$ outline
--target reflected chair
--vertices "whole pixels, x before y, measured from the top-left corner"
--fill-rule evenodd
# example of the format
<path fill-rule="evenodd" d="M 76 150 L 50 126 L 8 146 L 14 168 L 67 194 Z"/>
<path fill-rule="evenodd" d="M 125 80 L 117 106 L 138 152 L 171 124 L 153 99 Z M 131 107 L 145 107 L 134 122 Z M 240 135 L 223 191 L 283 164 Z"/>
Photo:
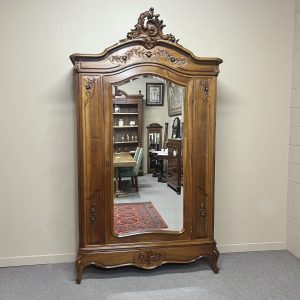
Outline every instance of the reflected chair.
<path fill-rule="evenodd" d="M 119 169 L 119 184 L 121 184 L 121 178 L 124 177 L 131 177 L 132 185 L 135 186 L 137 192 L 139 191 L 138 186 L 138 176 L 139 170 L 141 166 L 143 154 L 143 148 L 140 148 L 136 162 L 136 165 L 133 167 L 124 169 L 122 168 Z"/>
<path fill-rule="evenodd" d="M 137 162 L 138 156 L 141 149 L 141 147 L 137 147 L 135 153 L 134 152 L 134 157 L 133 157 L 136 162 Z M 131 170 L 131 168 L 129 167 L 120 167 L 119 169 L 119 173 L 120 171 Z M 120 182 L 119 185 L 120 187 Z"/>
<path fill-rule="evenodd" d="M 137 161 L 139 153 L 141 149 L 141 147 L 137 147 L 134 155 L 134 160 Z"/>

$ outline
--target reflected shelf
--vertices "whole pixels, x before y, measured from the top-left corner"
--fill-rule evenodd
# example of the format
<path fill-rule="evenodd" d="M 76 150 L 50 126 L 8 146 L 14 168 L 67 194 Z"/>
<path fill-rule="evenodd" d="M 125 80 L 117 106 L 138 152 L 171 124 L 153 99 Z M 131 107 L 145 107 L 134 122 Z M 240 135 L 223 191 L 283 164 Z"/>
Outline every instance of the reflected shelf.
<path fill-rule="evenodd" d="M 122 113 L 120 112 L 116 113 L 113 113 L 113 115 L 138 115 L 138 114 L 136 111 L 135 113 L 125 112 Z"/>
<path fill-rule="evenodd" d="M 138 128 L 138 126 L 137 125 L 133 126 L 130 125 L 126 126 L 114 126 L 112 127 L 118 129 L 125 128 L 127 129 L 128 128 Z"/>
<path fill-rule="evenodd" d="M 137 141 L 125 141 L 121 142 L 114 142 L 114 144 L 135 144 L 139 142 Z"/>

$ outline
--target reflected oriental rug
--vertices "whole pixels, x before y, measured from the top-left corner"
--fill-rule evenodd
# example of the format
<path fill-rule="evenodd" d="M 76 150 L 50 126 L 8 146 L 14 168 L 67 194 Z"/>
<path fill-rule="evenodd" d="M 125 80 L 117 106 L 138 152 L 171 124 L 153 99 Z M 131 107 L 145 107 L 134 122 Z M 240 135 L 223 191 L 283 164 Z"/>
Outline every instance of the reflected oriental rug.
<path fill-rule="evenodd" d="M 119 203 L 114 205 L 114 229 L 117 234 L 121 234 L 131 232 L 145 232 L 147 231 L 168 228 L 167 225 L 151 202 L 140 202 L 136 203 Z"/>

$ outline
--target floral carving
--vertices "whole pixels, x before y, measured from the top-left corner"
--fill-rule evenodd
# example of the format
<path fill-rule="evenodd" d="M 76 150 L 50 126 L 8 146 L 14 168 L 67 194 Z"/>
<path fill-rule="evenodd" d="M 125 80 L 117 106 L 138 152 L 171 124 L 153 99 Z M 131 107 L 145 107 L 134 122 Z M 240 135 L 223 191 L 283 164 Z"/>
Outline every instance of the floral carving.
<path fill-rule="evenodd" d="M 184 65 L 188 62 L 185 58 L 181 57 L 176 57 L 167 52 L 165 49 L 158 48 L 152 51 L 146 50 L 142 48 L 138 47 L 139 48 L 132 48 L 124 53 L 123 55 L 114 55 L 109 58 L 110 62 L 114 63 L 123 64 L 124 64 L 129 60 L 134 57 L 139 58 L 137 59 L 147 60 L 151 61 L 156 60 L 160 57 L 164 58 L 165 59 L 175 65 Z"/>
<path fill-rule="evenodd" d="M 161 250 L 154 251 L 152 250 L 140 250 L 136 255 L 135 259 L 138 266 L 142 268 L 149 269 L 159 266 L 163 263 L 165 257 L 165 253 Z"/>
<path fill-rule="evenodd" d="M 98 190 L 97 190 L 86 200 L 89 202 L 88 209 L 88 213 L 89 223 L 90 227 L 94 228 L 96 226 L 97 216 L 97 207 L 96 203 L 99 201 L 99 197 L 101 197 L 101 192 Z"/>
<path fill-rule="evenodd" d="M 200 216 L 200 220 L 201 224 L 204 224 L 206 219 L 206 214 L 205 203 L 206 202 L 202 201 L 200 203 L 200 210 L 199 212 Z"/>
<path fill-rule="evenodd" d="M 129 40 L 139 39 L 143 39 L 145 42 L 145 49 L 152 49 L 156 44 L 158 39 L 161 39 L 169 41 L 173 43 L 178 43 L 178 39 L 176 39 L 174 35 L 170 34 L 163 34 L 162 29 L 166 26 L 163 24 L 163 20 L 159 20 L 159 14 L 154 14 L 154 8 L 150 8 L 149 10 L 141 14 L 136 25 L 134 29 L 127 33 L 127 35 L 125 39 L 120 40 L 120 42 L 125 42 Z"/>
<path fill-rule="evenodd" d="M 208 101 L 209 85 L 208 81 L 206 79 L 205 81 L 201 81 L 200 86 L 201 84 L 202 98 L 206 103 Z"/>
<path fill-rule="evenodd" d="M 93 97 L 94 96 L 95 88 L 95 78 L 84 78 L 83 85 L 84 83 L 85 97 L 84 104 L 87 105 Z"/>

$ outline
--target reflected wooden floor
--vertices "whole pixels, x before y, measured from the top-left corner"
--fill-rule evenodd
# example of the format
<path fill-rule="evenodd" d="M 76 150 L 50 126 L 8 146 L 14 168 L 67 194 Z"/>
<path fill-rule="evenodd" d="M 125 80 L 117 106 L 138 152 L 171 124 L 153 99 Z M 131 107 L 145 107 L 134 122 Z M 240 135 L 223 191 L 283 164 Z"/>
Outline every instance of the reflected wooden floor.
<path fill-rule="evenodd" d="M 181 230 L 183 222 L 183 190 L 180 196 L 165 183 L 157 182 L 157 178 L 152 177 L 152 174 L 147 174 L 139 177 L 139 193 L 135 192 L 135 189 L 131 187 L 131 180 L 126 180 L 122 179 L 122 189 L 127 192 L 128 197 L 114 199 L 115 203 L 123 203 L 146 202 L 151 201 L 168 226 L 168 230 Z"/>

